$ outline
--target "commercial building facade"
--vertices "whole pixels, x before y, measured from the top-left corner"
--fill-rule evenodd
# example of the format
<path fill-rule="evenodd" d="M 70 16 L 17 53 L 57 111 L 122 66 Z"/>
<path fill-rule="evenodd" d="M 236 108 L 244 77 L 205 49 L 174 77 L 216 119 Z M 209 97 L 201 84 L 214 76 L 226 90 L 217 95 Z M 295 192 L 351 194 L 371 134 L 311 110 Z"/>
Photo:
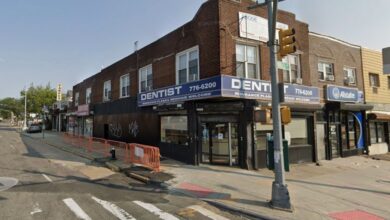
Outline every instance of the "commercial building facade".
<path fill-rule="evenodd" d="M 362 61 L 365 91 L 365 98 L 366 102 L 374 107 L 372 110 L 367 112 L 369 144 L 368 152 L 370 155 L 386 153 L 390 151 L 389 145 L 390 119 L 390 74 L 384 74 L 383 72 L 382 53 L 378 51 L 362 48 Z"/>
<path fill-rule="evenodd" d="M 264 167 L 266 162 L 265 149 L 267 136 L 272 134 L 272 125 L 259 123 L 255 119 L 256 110 L 270 107 L 272 94 L 270 86 L 269 63 L 269 51 L 267 44 L 266 8 L 247 10 L 254 1 L 209 0 L 202 5 L 192 20 L 174 31 L 106 68 L 73 88 L 75 104 L 79 106 L 87 104 L 83 97 L 87 97 L 87 91 L 90 91 L 89 113 L 93 113 L 93 136 L 130 142 L 136 142 L 158 146 L 163 155 L 191 164 L 208 163 L 253 168 Z M 311 85 L 309 62 L 309 46 L 308 25 L 295 19 L 295 15 L 280 10 L 278 28 L 295 27 L 298 49 L 297 53 L 284 58 L 279 64 L 279 76 L 284 82 L 285 105 L 291 106 L 293 118 L 291 123 L 283 127 L 283 135 L 290 145 L 289 156 L 291 162 L 311 162 L 315 160 L 315 112 L 323 108 L 320 102 L 320 89 Z"/>
<path fill-rule="evenodd" d="M 317 132 L 317 140 L 316 144 L 318 151 L 318 159 L 330 159 L 338 157 L 343 157 L 365 153 L 367 149 L 366 111 L 372 109 L 372 106 L 364 103 L 364 86 L 362 68 L 361 50 L 360 46 L 355 45 L 339 40 L 335 38 L 311 32 L 309 35 L 311 76 L 312 84 L 320 88 L 322 100 L 325 105 L 324 111 L 318 112 L 316 124 Z"/>

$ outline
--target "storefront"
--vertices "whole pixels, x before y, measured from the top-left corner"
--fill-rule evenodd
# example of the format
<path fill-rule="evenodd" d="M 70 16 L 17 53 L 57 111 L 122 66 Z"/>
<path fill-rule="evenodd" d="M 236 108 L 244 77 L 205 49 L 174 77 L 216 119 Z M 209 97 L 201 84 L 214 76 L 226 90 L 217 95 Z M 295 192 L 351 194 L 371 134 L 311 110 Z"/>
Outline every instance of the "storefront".
<path fill-rule="evenodd" d="M 374 111 L 370 111 L 367 115 L 367 120 L 369 128 L 369 154 L 371 155 L 380 154 L 384 154 L 390 151 L 390 113 L 386 112 Z"/>
<path fill-rule="evenodd" d="M 325 119 L 327 123 L 327 132 L 326 159 L 331 159 L 339 157 L 344 157 L 361 154 L 367 152 L 367 136 L 365 120 L 366 120 L 365 111 L 372 109 L 372 105 L 363 104 L 363 94 L 355 88 L 351 88 L 331 85 L 326 85 L 326 106 Z"/>
<path fill-rule="evenodd" d="M 74 120 L 73 129 L 74 134 L 79 136 L 92 137 L 93 135 L 93 114 L 91 114 L 90 108 L 91 107 L 87 104 L 83 105 L 79 105 L 76 114 L 77 117 L 70 119 Z"/>
<path fill-rule="evenodd" d="M 158 112 L 160 120 L 160 141 L 159 146 L 163 155 L 194 164 L 204 163 L 233 166 L 245 168 L 258 168 L 265 167 L 265 136 L 272 134 L 272 125 L 254 122 L 254 113 L 258 108 L 269 107 L 272 95 L 270 82 L 266 81 L 240 78 L 222 75 L 185 84 L 174 86 L 139 94 L 138 103 L 139 107 L 153 106 L 154 111 Z M 285 96 L 285 105 L 290 105 L 293 117 L 292 123 L 283 127 L 284 138 L 288 140 L 291 146 L 291 154 L 290 159 L 293 163 L 314 161 L 314 112 L 321 108 L 318 88 L 286 83 L 283 88 Z"/>

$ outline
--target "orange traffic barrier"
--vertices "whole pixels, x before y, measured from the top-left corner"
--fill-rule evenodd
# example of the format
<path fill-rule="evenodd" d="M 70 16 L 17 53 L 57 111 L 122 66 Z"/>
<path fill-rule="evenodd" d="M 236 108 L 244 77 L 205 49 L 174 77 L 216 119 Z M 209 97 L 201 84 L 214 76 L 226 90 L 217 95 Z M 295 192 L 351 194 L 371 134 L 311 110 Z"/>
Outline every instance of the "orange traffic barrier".
<path fill-rule="evenodd" d="M 160 169 L 160 153 L 159 148 L 151 146 L 133 143 L 132 143 L 130 144 L 129 145 L 129 158 L 131 163 L 138 164 L 152 169 L 153 170 L 158 172 Z"/>
<path fill-rule="evenodd" d="M 63 138 L 65 142 L 77 147 L 81 147 L 86 149 L 86 151 L 91 152 L 97 153 L 106 157 L 110 156 L 110 152 L 111 148 L 115 148 L 116 155 L 118 159 L 126 163 L 131 163 L 140 165 L 158 172 L 160 169 L 160 152 L 158 147 L 134 143 L 128 143 L 100 138 L 92 137 L 88 137 L 80 136 L 69 133 L 63 133 Z"/>

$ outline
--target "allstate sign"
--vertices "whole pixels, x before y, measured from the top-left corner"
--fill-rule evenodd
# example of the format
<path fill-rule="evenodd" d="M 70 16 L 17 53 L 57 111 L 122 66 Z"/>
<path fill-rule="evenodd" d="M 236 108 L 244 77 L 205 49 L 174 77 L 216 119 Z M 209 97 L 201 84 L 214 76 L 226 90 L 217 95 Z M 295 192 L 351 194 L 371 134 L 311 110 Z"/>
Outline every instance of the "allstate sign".
<path fill-rule="evenodd" d="M 359 100 L 359 93 L 358 89 L 354 88 L 341 87 L 339 86 L 327 85 L 326 96 L 326 100 L 330 101 L 345 102 L 358 102 Z"/>

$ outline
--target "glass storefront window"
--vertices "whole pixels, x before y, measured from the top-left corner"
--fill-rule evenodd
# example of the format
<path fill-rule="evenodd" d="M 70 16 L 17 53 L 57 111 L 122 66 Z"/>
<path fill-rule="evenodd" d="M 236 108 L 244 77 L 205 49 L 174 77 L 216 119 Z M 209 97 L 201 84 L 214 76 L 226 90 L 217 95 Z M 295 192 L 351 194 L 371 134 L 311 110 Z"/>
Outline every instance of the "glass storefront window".
<path fill-rule="evenodd" d="M 377 137 L 378 143 L 381 143 L 385 141 L 384 126 L 383 122 L 377 122 Z"/>
<path fill-rule="evenodd" d="M 290 146 L 299 145 L 308 145 L 308 136 L 307 123 L 307 119 L 305 118 L 293 118 L 290 124 L 284 126 L 285 132 L 285 138 L 289 143 Z"/>
<path fill-rule="evenodd" d="M 347 120 L 348 118 L 348 127 L 349 145 L 349 149 L 355 149 L 356 147 L 356 133 L 358 133 L 358 132 L 354 130 L 360 126 L 355 124 L 358 123 L 354 121 L 356 121 L 352 113 L 348 113 Z"/>
<path fill-rule="evenodd" d="M 84 135 L 84 136 L 88 137 L 92 137 L 93 125 L 93 119 L 90 117 L 89 117 L 85 119 Z"/>
<path fill-rule="evenodd" d="M 266 150 L 267 135 L 272 135 L 273 131 L 273 126 L 271 125 L 266 124 L 256 123 L 255 127 L 256 129 L 255 133 L 256 141 L 256 149 L 259 150 Z"/>
<path fill-rule="evenodd" d="M 187 116 L 162 116 L 161 119 L 161 142 L 182 145 L 188 145 L 188 131 Z"/>
<path fill-rule="evenodd" d="M 376 143 L 377 143 L 376 129 L 376 125 L 375 122 L 371 122 L 369 123 L 370 135 L 370 142 L 371 144 Z"/>

